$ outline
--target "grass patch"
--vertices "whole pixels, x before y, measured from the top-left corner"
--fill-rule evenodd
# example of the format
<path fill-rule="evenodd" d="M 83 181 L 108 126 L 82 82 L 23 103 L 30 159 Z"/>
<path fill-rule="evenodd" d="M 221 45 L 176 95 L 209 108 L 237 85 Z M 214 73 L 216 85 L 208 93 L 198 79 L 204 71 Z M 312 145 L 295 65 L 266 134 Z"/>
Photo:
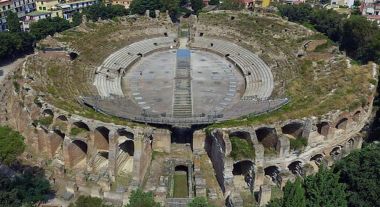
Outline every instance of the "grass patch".
<path fill-rule="evenodd" d="M 180 173 L 176 172 L 173 176 L 174 182 L 174 188 L 173 197 L 176 198 L 184 198 L 188 197 L 188 188 L 187 177 L 186 173 Z"/>
<path fill-rule="evenodd" d="M 35 123 L 48 127 L 49 126 L 53 123 L 53 117 L 51 116 L 46 116 L 44 117 L 43 117 L 35 121 Z"/>
<path fill-rule="evenodd" d="M 73 136 L 77 136 L 77 135 L 82 133 L 87 132 L 87 130 L 82 128 L 77 127 L 73 127 L 72 129 L 71 127 L 70 135 Z"/>
<path fill-rule="evenodd" d="M 277 155 L 277 153 L 276 149 L 271 147 L 272 148 L 264 148 L 264 156 L 270 156 L 268 157 L 273 156 Z"/>
<path fill-rule="evenodd" d="M 249 159 L 254 160 L 255 158 L 255 151 L 252 145 L 248 140 L 239 138 L 240 137 L 230 137 L 231 144 L 232 146 L 232 150 L 230 154 L 230 155 L 234 160 L 238 160 Z"/>
<path fill-rule="evenodd" d="M 306 145 L 307 147 L 308 142 L 306 138 L 301 137 L 299 138 L 293 139 L 289 139 L 290 141 L 290 149 L 295 150 L 302 150 Z"/>

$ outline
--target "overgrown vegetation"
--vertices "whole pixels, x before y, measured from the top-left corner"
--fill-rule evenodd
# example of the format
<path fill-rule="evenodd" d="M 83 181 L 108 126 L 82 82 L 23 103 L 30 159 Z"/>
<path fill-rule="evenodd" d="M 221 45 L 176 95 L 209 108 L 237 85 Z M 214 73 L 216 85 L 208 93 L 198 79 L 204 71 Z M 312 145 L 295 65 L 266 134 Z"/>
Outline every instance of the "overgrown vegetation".
<path fill-rule="evenodd" d="M 70 204 L 69 207 L 112 207 L 112 205 L 108 205 L 100 198 L 88 196 L 79 196 L 77 200 L 73 203 Z"/>
<path fill-rule="evenodd" d="M 17 132 L 8 127 L 4 126 L 0 126 L 0 163 L 3 163 L 8 165 L 14 162 L 17 158 L 24 151 L 25 147 L 24 141 L 24 137 Z"/>
<path fill-rule="evenodd" d="M 378 27 L 376 22 L 368 21 L 365 17 L 357 15 L 351 15 L 348 19 L 346 15 L 340 14 L 333 10 L 328 10 L 321 8 L 313 8 L 308 4 L 300 4 L 298 5 L 282 5 L 278 6 L 280 15 L 287 17 L 291 21 L 302 23 L 309 23 L 318 31 L 329 37 L 330 39 L 339 43 L 341 49 L 345 51 L 351 57 L 363 63 L 367 63 L 369 61 L 374 61 L 380 64 L 380 30 Z"/>
<path fill-rule="evenodd" d="M 141 189 L 139 189 L 132 191 L 131 194 L 129 201 L 129 203 L 124 207 L 158 207 L 162 206 L 160 204 L 155 202 L 154 199 L 153 194 L 150 192 L 147 193 L 142 191 Z"/>
<path fill-rule="evenodd" d="M 213 205 L 209 204 L 206 198 L 204 197 L 196 197 L 186 206 L 191 207 L 213 207 Z"/>
<path fill-rule="evenodd" d="M 51 125 L 53 122 L 53 116 L 45 116 L 43 117 L 42 117 L 34 122 L 35 124 L 39 124 L 47 127 Z"/>
<path fill-rule="evenodd" d="M 242 139 L 238 137 L 230 137 L 231 144 L 232 146 L 232 150 L 230 154 L 230 155 L 234 160 L 238 160 L 249 159 L 254 160 L 255 156 L 255 152 L 251 142 L 245 139 Z"/>
<path fill-rule="evenodd" d="M 307 142 L 308 143 L 306 138 L 301 137 L 299 138 L 293 139 L 291 138 L 289 139 L 290 143 L 290 149 L 295 150 L 302 150 L 303 148 L 303 147 L 307 146 Z"/>
<path fill-rule="evenodd" d="M 72 127 L 70 133 L 71 136 L 75 136 L 84 132 L 87 132 L 87 130 L 82 128 L 76 127 Z"/>
<path fill-rule="evenodd" d="M 280 120 L 301 118 L 311 116 L 320 116 L 332 110 L 352 111 L 361 106 L 366 105 L 368 96 L 372 95 L 372 91 L 369 90 L 370 82 L 373 82 L 372 71 L 372 64 L 364 65 L 354 65 L 348 66 L 346 58 L 334 51 L 335 44 L 328 40 L 326 36 L 319 33 L 307 36 L 301 36 L 308 31 L 300 32 L 305 30 L 298 26 L 285 24 L 276 19 L 264 17 L 253 17 L 243 14 L 205 14 L 201 13 L 199 17 L 199 23 L 206 25 L 222 27 L 234 31 L 239 31 L 239 36 L 234 37 L 234 39 L 240 39 L 246 37 L 250 37 L 254 38 L 256 47 L 265 48 L 266 53 L 259 56 L 268 64 L 278 64 L 281 70 L 271 69 L 276 75 L 275 81 L 279 82 L 283 82 L 284 90 L 281 95 L 289 98 L 290 102 L 286 105 L 275 111 L 257 116 L 252 115 L 235 120 L 231 120 L 209 126 L 209 128 L 231 127 L 238 126 L 251 125 L 259 123 L 272 123 Z M 298 58 L 292 55 L 302 47 L 305 42 L 314 41 L 320 41 L 325 39 L 328 43 L 319 45 L 312 51 L 308 51 L 304 57 Z M 279 60 L 268 57 L 266 54 L 282 54 L 286 54 L 286 59 L 287 63 L 283 63 Z M 336 34 L 332 29 L 326 30 L 329 35 L 333 36 Z M 255 52 L 255 48 L 250 48 L 250 45 L 241 45 Z M 275 88 L 274 97 L 279 89 Z M 229 19 L 232 15 L 236 18 L 233 20 Z M 274 34 L 279 36 L 273 39 Z M 308 10 L 300 13 L 306 13 L 310 10 Z M 282 33 L 285 29 L 288 33 Z"/>

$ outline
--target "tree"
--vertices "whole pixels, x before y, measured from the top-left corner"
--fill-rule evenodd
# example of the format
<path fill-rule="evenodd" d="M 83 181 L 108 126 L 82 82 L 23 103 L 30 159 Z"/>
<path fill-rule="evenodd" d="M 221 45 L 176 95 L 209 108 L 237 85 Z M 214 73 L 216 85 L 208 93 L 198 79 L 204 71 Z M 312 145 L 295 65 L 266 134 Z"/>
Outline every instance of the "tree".
<path fill-rule="evenodd" d="M 277 199 L 270 200 L 270 202 L 265 206 L 268 207 L 283 207 L 283 199 L 275 198 Z"/>
<path fill-rule="evenodd" d="M 294 183 L 287 181 L 287 182 L 284 188 L 284 196 L 283 207 L 299 207 L 306 206 L 305 194 L 305 190 L 304 190 L 302 181 L 300 177 L 297 177 Z"/>
<path fill-rule="evenodd" d="M 210 0 L 209 3 L 209 5 L 219 5 L 220 3 L 220 1 L 218 0 Z"/>
<path fill-rule="evenodd" d="M 33 22 L 30 26 L 30 33 L 35 36 L 37 40 L 43 39 L 44 38 L 49 35 L 53 35 L 58 32 L 61 32 L 70 28 L 71 28 L 70 22 L 62 18 L 58 17 L 52 17 L 54 18 L 50 18 L 42 19 L 36 22 Z"/>
<path fill-rule="evenodd" d="M 226 10 L 240 10 L 245 8 L 245 5 L 242 1 L 238 0 L 224 0 L 222 4 L 221 5 L 221 9 Z"/>
<path fill-rule="evenodd" d="M 82 14 L 78 12 L 75 12 L 73 15 L 72 19 L 72 23 L 71 23 L 73 27 L 80 25 L 82 22 Z"/>
<path fill-rule="evenodd" d="M 142 189 L 138 189 L 133 191 L 132 190 L 129 202 L 126 206 L 127 207 L 160 207 L 160 204 L 155 202 L 153 196 L 152 192 L 146 193 L 141 190 Z"/>
<path fill-rule="evenodd" d="M 201 9 L 203 8 L 204 4 L 203 5 L 203 0 L 190 0 L 191 4 L 191 6 L 195 14 L 198 14 Z"/>
<path fill-rule="evenodd" d="M 340 161 L 336 163 L 333 170 L 340 175 L 340 181 L 347 185 L 347 190 L 350 196 L 348 198 L 348 206 L 352 207 L 361 206 L 380 206 L 380 201 L 377 196 L 380 195 L 380 180 L 378 179 L 380 176 L 380 146 L 377 144 L 371 144 L 359 151 L 355 151 L 350 154 L 344 158 Z"/>
<path fill-rule="evenodd" d="M 304 182 L 306 199 L 307 201 L 306 203 L 308 207 L 343 207 L 347 206 L 347 195 L 345 191 L 346 185 L 339 182 L 339 175 L 334 173 L 330 170 L 327 169 L 323 166 L 321 166 L 317 174 L 310 176 L 306 177 Z"/>
<path fill-rule="evenodd" d="M 8 127 L 4 127 L 0 126 L 0 162 L 8 165 L 14 162 L 21 153 L 23 153 L 25 146 L 24 141 L 23 143 L 24 138 L 17 132 Z"/>
<path fill-rule="evenodd" d="M 8 30 L 11 32 L 21 32 L 21 24 L 18 16 L 17 13 L 15 13 L 11 11 L 8 14 L 7 18 L 6 18 Z"/>
<path fill-rule="evenodd" d="M 12 178 L 6 174 L 0 174 L 0 200 L 1 206 L 13 207 L 26 206 L 33 206 L 39 202 L 44 202 L 48 200 L 48 195 L 52 193 L 49 182 L 45 179 L 43 170 L 41 168 L 25 166 L 18 167 L 14 170 L 16 175 Z"/>
<path fill-rule="evenodd" d="M 212 207 L 212 205 L 210 205 L 205 197 L 196 197 L 186 206 L 191 207 Z"/>
<path fill-rule="evenodd" d="M 146 10 L 150 10 L 151 17 L 154 17 L 154 11 L 156 10 L 160 10 L 162 7 L 160 0 L 133 0 L 130 5 L 130 9 L 132 13 L 133 14 L 137 14 L 144 15 L 146 11 Z"/>
<path fill-rule="evenodd" d="M 88 196 L 80 196 L 75 202 L 70 204 L 69 207 L 110 207 L 113 205 L 106 205 L 103 201 L 102 199 L 94 197 Z"/>

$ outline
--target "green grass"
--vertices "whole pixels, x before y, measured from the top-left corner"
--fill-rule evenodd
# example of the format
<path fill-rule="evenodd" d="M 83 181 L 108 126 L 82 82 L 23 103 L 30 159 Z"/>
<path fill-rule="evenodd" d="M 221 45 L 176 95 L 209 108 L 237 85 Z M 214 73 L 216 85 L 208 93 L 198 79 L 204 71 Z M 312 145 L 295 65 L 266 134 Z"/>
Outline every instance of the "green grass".
<path fill-rule="evenodd" d="M 81 133 L 86 132 L 87 132 L 87 130 L 82 128 L 74 127 L 72 129 L 71 127 L 70 135 L 75 136 Z"/>
<path fill-rule="evenodd" d="M 36 123 L 37 123 L 44 126 L 48 127 L 49 126 L 53 123 L 53 117 L 51 116 L 46 116 L 41 118 L 37 120 L 36 119 Z"/>
<path fill-rule="evenodd" d="M 186 173 L 177 173 L 177 172 L 173 175 L 174 183 L 174 188 L 173 197 L 176 198 L 187 198 L 188 196 L 188 188 L 187 177 Z"/>
<path fill-rule="evenodd" d="M 304 148 L 308 143 L 307 139 L 301 137 L 299 138 L 293 139 L 289 139 L 290 141 L 290 149 L 295 150 L 300 150 Z"/>
<path fill-rule="evenodd" d="M 246 140 L 247 139 L 242 139 L 238 137 L 230 137 L 231 144 L 232 146 L 232 150 L 230 154 L 231 157 L 235 160 L 251 159 L 254 160 L 255 158 L 255 151 L 250 141 Z"/>

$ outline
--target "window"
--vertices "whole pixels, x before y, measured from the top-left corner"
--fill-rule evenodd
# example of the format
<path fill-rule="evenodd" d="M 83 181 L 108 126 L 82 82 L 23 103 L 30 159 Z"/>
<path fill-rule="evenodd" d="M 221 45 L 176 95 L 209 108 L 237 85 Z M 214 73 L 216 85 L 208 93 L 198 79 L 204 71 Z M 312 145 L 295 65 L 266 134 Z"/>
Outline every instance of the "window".
<path fill-rule="evenodd" d="M 46 10 L 46 7 L 43 7 L 43 10 Z"/>
<path fill-rule="evenodd" d="M 42 7 L 39 7 L 39 10 L 42 10 Z"/>

